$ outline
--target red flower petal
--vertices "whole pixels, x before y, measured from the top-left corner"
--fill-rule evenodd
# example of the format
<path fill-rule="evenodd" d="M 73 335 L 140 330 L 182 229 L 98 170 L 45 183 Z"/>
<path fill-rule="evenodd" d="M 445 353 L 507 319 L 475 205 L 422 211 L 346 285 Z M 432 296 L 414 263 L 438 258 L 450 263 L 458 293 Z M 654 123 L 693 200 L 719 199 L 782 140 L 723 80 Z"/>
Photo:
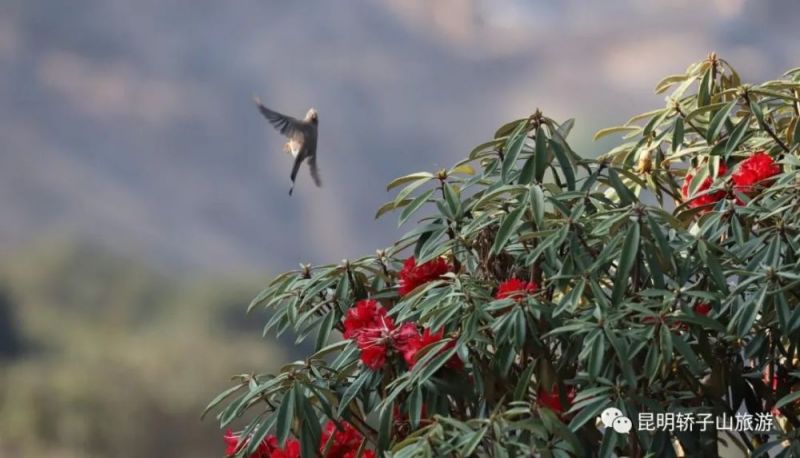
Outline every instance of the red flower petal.
<path fill-rule="evenodd" d="M 382 368 L 386 362 L 389 340 L 385 332 L 378 328 L 369 328 L 361 332 L 357 337 L 356 342 L 361 352 L 361 360 L 370 370 L 378 370 Z"/>
<path fill-rule="evenodd" d="M 324 457 L 329 458 L 342 458 L 356 456 L 364 437 L 349 423 L 345 421 L 340 421 L 338 425 L 332 421 L 328 421 L 323 428 L 319 448 L 320 454 L 324 453 Z M 362 456 L 374 456 L 374 452 L 365 450 Z M 373 453 L 373 455 L 368 455 L 368 453 Z M 325 452 L 327 446 L 327 454 Z M 330 445 L 327 444 L 330 440 Z"/>
<path fill-rule="evenodd" d="M 705 179 L 696 190 L 697 197 L 693 197 L 689 195 L 691 182 L 694 176 L 694 172 L 688 172 L 685 177 L 681 192 L 683 199 L 688 202 L 688 208 L 709 207 L 724 198 L 725 192 L 721 190 L 711 193 L 704 193 L 712 187 L 713 180 L 710 176 Z M 727 174 L 727 167 L 722 162 L 719 166 L 719 176 Z M 703 212 L 711 210 L 709 208 L 705 208 Z"/>
<path fill-rule="evenodd" d="M 419 353 L 423 349 L 442 340 L 444 337 L 443 329 L 433 333 L 430 329 L 426 328 L 421 335 L 419 333 L 416 338 L 409 339 L 398 347 L 402 354 L 406 363 L 411 370 L 420 357 Z M 454 354 L 445 364 L 446 367 L 457 370 L 463 369 L 464 365 L 460 358 Z M 440 350 L 440 354 L 454 347 L 456 343 L 455 341 L 450 341 Z"/>
<path fill-rule="evenodd" d="M 569 409 L 577 392 L 574 387 L 569 388 L 566 393 L 567 401 L 567 405 L 562 405 L 559 393 L 558 387 L 554 384 L 551 390 L 547 390 L 542 387 L 540 387 L 537 393 L 537 404 L 550 409 L 559 414 L 563 413 Z"/>
<path fill-rule="evenodd" d="M 225 452 L 226 456 L 232 456 L 236 451 L 238 447 L 239 441 L 239 436 L 234 434 L 229 428 L 224 434 L 223 439 L 226 444 L 226 450 Z"/>
<path fill-rule="evenodd" d="M 711 305 L 707 303 L 700 303 L 696 305 L 695 305 L 693 309 L 695 313 L 705 316 L 707 316 L 710 312 L 713 309 Z"/>
<path fill-rule="evenodd" d="M 527 283 L 516 278 L 512 278 L 503 282 L 498 286 L 495 298 L 499 300 L 500 299 L 511 298 L 518 302 L 522 301 L 526 295 L 535 293 L 539 286 L 533 281 Z"/>
<path fill-rule="evenodd" d="M 421 285 L 440 278 L 443 275 L 450 271 L 450 267 L 446 260 L 442 258 L 438 258 L 417 266 L 415 257 L 411 256 L 405 261 L 404 265 L 399 274 L 399 294 L 403 296 L 409 293 Z"/>
<path fill-rule="evenodd" d="M 288 439 L 283 449 L 278 448 L 272 451 L 268 458 L 298 458 L 301 456 L 300 444 L 298 440 L 294 439 Z M 263 458 L 267 458 L 265 454 Z"/>
<path fill-rule="evenodd" d="M 347 312 L 343 321 L 344 331 L 344 338 L 351 339 L 356 337 L 362 330 L 368 328 L 383 327 L 394 328 L 393 320 L 387 316 L 387 310 L 374 300 L 368 299 L 357 302 L 354 307 L 350 308 Z"/>
<path fill-rule="evenodd" d="M 757 191 L 758 186 L 768 186 L 772 182 L 768 179 L 781 172 L 780 168 L 771 156 L 763 151 L 759 151 L 739 163 L 736 169 L 731 176 L 735 190 L 747 194 L 751 194 Z"/>

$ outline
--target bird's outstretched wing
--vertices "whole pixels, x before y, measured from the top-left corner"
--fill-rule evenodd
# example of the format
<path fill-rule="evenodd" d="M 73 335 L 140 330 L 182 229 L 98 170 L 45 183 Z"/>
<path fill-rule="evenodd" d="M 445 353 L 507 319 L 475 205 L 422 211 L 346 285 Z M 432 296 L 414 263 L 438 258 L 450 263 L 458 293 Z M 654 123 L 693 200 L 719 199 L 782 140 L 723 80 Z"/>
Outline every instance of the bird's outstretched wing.
<path fill-rule="evenodd" d="M 308 162 L 310 170 L 311 175 L 317 187 L 321 187 L 322 184 L 317 164 L 316 153 L 310 157 Z"/>
<path fill-rule="evenodd" d="M 257 105 L 260 112 L 282 135 L 290 137 L 297 131 L 302 130 L 303 126 L 302 122 L 297 119 L 272 110 L 268 108 L 261 103 L 260 99 L 256 97 L 254 100 Z"/>

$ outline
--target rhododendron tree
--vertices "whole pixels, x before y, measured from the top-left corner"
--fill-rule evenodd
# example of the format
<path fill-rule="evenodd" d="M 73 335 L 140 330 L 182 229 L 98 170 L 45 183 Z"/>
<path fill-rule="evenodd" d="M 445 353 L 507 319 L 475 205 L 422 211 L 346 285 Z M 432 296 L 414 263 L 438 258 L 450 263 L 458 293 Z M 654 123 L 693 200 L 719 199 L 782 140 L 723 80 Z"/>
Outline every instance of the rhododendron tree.
<path fill-rule="evenodd" d="M 405 175 L 388 184 L 398 194 L 378 211 L 379 218 L 394 211 L 410 230 L 389 248 L 370 256 L 330 265 L 308 266 L 277 276 L 253 301 L 250 308 L 265 307 L 272 313 L 264 332 L 289 333 L 314 345 L 313 353 L 273 374 L 245 374 L 210 404 L 223 428 L 239 428 L 227 436 L 229 454 L 258 457 L 262 446 L 311 456 L 648 456 L 714 455 L 736 448 L 747 454 L 800 455 L 800 178 L 800 68 L 787 72 L 782 78 L 757 85 L 742 84 L 729 64 L 713 55 L 658 84 L 658 93 L 669 92 L 665 107 L 634 117 L 623 126 L 603 129 L 595 137 L 623 133 L 623 141 L 595 160 L 579 155 L 567 140 L 574 121 L 557 122 L 539 111 L 504 125 L 451 169 Z M 775 415 L 763 430 L 730 430 L 715 425 L 685 431 L 637 428 L 639 414 Z M 608 407 L 616 407 L 634 423 L 630 433 L 617 433 L 596 419 Z"/>

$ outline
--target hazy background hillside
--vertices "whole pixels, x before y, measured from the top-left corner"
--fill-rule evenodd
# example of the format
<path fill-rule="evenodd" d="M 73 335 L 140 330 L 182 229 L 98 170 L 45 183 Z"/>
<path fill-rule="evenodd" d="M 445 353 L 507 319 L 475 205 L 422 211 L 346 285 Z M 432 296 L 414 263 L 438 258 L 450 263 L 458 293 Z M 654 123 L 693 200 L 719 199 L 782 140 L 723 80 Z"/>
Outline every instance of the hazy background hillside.
<path fill-rule="evenodd" d="M 76 0 L 68 2 L 2 0 L 0 10 L 0 456 L 178 456 L 219 457 L 223 448 L 212 421 L 197 421 L 204 404 L 238 371 L 266 371 L 292 356 L 278 343 L 259 339 L 263 317 L 242 317 L 246 302 L 271 275 L 301 262 L 333 262 L 384 247 L 398 234 L 394 218 L 373 221 L 374 210 L 386 199 L 384 183 L 402 173 L 450 165 L 491 135 L 497 125 L 540 109 L 556 118 L 577 117 L 573 141 L 578 150 L 591 155 L 604 147 L 590 142 L 591 132 L 663 103 L 651 90 L 656 81 L 715 50 L 734 64 L 746 80 L 768 79 L 800 63 L 800 7 L 795 0 L 721 0 L 512 1 L 468 0 L 236 1 Z M 290 159 L 279 151 L 283 140 L 259 118 L 251 99 L 254 94 L 276 109 L 300 116 L 312 104 L 320 111 L 322 189 L 314 189 L 304 167 L 294 197 L 288 197 Z"/>

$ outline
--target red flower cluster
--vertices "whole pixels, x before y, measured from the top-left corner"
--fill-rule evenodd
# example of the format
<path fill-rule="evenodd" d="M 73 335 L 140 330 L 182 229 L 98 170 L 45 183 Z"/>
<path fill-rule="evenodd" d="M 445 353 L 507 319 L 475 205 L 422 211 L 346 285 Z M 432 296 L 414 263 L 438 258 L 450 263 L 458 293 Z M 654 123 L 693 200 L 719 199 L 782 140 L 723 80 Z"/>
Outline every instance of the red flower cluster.
<path fill-rule="evenodd" d="M 700 315 L 707 316 L 711 311 L 713 309 L 711 305 L 707 303 L 699 303 L 694 306 L 693 309 L 694 312 Z"/>
<path fill-rule="evenodd" d="M 269 435 L 260 443 L 256 450 L 248 458 L 300 458 L 300 443 L 295 439 L 288 439 L 283 450 L 279 447 L 278 441 L 275 435 Z M 229 457 L 232 456 L 239 450 L 247 446 L 248 440 L 242 441 L 240 437 L 234 434 L 231 430 L 227 430 L 224 435 L 223 439 L 227 445 L 225 454 Z"/>
<path fill-rule="evenodd" d="M 704 193 L 711 188 L 714 179 L 710 176 L 705 179 L 696 190 L 697 194 L 704 194 L 700 196 L 690 198 L 690 185 L 695 173 L 688 172 L 685 177 L 681 192 L 684 200 L 688 202 L 688 208 L 709 207 L 722 199 L 725 195 L 725 191 L 722 190 L 711 193 Z M 727 173 L 727 167 L 722 162 L 719 166 L 719 175 L 721 176 Z M 704 211 L 710 210 L 706 208 Z"/>
<path fill-rule="evenodd" d="M 538 288 L 537 282 L 531 281 L 526 283 L 516 278 L 512 278 L 503 282 L 498 286 L 495 298 L 499 300 L 502 299 L 511 298 L 520 303 L 524 299 L 526 295 L 532 294 L 536 292 Z"/>
<path fill-rule="evenodd" d="M 763 151 L 759 151 L 739 163 L 736 169 L 731 175 L 735 190 L 746 194 L 750 194 L 754 193 L 759 185 L 768 186 L 770 182 L 768 179 L 780 173 L 781 169 L 775 162 L 771 156 Z"/>
<path fill-rule="evenodd" d="M 387 358 L 390 354 L 401 354 L 410 369 L 417 360 L 417 354 L 428 345 L 443 340 L 443 331 L 433 333 L 426 328 L 421 335 L 415 323 L 407 323 L 397 326 L 392 318 L 387 315 L 387 311 L 375 301 L 370 299 L 360 301 L 347 312 L 343 322 L 345 338 L 354 340 L 361 351 L 361 360 L 369 369 L 378 370 L 385 365 Z M 463 367 L 463 363 L 455 355 L 454 358 L 446 363 L 448 367 L 459 369 Z M 451 348 L 456 343 L 452 342 L 443 349 Z"/>
<path fill-rule="evenodd" d="M 363 440 L 363 437 L 349 422 L 341 421 L 338 426 L 334 421 L 328 421 L 323 428 L 319 449 L 321 456 L 328 458 L 355 458 Z M 362 458 L 375 458 L 375 452 L 371 450 L 364 450 L 362 454 Z"/>
<path fill-rule="evenodd" d="M 419 286 L 439 278 L 450 271 L 450 267 L 446 260 L 442 258 L 438 258 L 417 266 L 415 257 L 411 256 L 406 260 L 399 274 L 399 292 L 400 296 L 405 296 Z"/>
<path fill-rule="evenodd" d="M 300 445 L 299 440 L 294 439 L 287 440 L 285 448 L 281 449 L 275 449 L 270 456 L 270 458 L 300 458 L 301 454 Z"/>
<path fill-rule="evenodd" d="M 361 352 L 361 360 L 369 368 L 375 370 L 380 369 L 385 364 L 387 353 L 392 347 L 394 338 L 398 333 L 393 319 L 387 315 L 387 311 L 374 300 L 361 300 L 348 311 L 343 322 L 345 338 L 355 340 Z"/>
<path fill-rule="evenodd" d="M 404 359 L 409 368 L 412 368 L 418 360 L 420 351 L 430 345 L 437 343 L 443 339 L 444 335 L 443 329 L 436 332 L 431 332 L 431 330 L 426 328 L 421 335 L 419 334 L 415 337 L 407 340 L 403 353 Z M 460 358 L 454 354 L 445 364 L 446 367 L 457 370 L 463 369 L 464 365 Z M 447 351 L 455 346 L 455 341 L 449 341 L 441 350 L 441 352 Z"/>
<path fill-rule="evenodd" d="M 546 388 L 540 386 L 537 392 L 537 403 L 539 406 L 546 407 L 550 409 L 558 414 L 562 414 L 570 408 L 576 395 L 576 391 L 574 387 L 570 387 L 567 391 L 566 396 L 567 400 L 567 404 L 563 405 L 560 398 L 558 387 L 555 385 L 549 390 L 544 389 Z"/>
<path fill-rule="evenodd" d="M 350 424 L 344 421 L 340 422 L 339 427 L 334 421 L 328 421 L 323 428 L 319 449 L 320 455 L 326 458 L 355 458 L 363 440 L 363 436 Z M 284 448 L 279 448 L 277 439 L 275 435 L 270 435 L 264 439 L 255 452 L 247 458 L 297 458 L 301 457 L 300 442 L 295 439 L 288 439 Z M 247 443 L 240 444 L 240 437 L 227 430 L 223 438 L 227 446 L 226 451 L 226 456 L 231 457 Z M 361 458 L 375 458 L 375 452 L 371 450 L 363 450 Z"/>

